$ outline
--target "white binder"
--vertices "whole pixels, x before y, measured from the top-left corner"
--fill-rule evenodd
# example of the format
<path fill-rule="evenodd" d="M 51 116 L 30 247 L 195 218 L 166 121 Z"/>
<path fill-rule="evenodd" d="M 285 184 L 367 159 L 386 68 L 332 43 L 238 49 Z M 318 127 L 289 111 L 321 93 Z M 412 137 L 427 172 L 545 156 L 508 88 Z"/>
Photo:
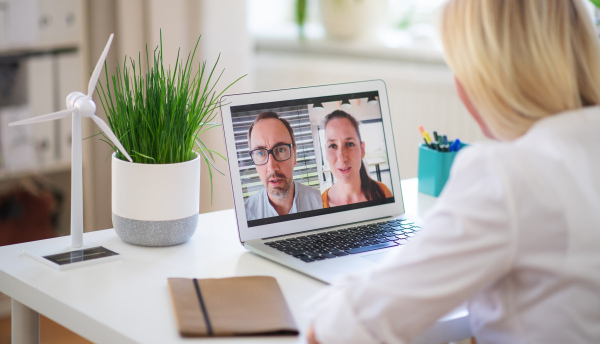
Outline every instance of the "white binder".
<path fill-rule="evenodd" d="M 36 155 L 33 142 L 33 129 L 27 126 L 13 127 L 9 127 L 8 124 L 19 120 L 28 119 L 30 112 L 28 105 L 20 105 L 18 106 L 9 106 L 0 108 L 0 137 L 1 143 L 3 168 L 8 171 L 12 172 L 17 171 L 28 170 L 36 166 Z"/>
<path fill-rule="evenodd" d="M 10 20 L 8 4 L 10 2 L 7 0 L 0 0 L 0 48 L 4 47 L 8 44 L 9 34 L 9 20 Z"/>
<path fill-rule="evenodd" d="M 9 0 L 4 2 L 6 3 L 8 13 L 7 17 L 8 21 L 5 26 L 6 30 L 6 45 L 11 46 L 28 46 L 38 42 L 38 24 L 37 17 L 39 9 L 38 6 L 39 4 L 37 0 Z"/>
<path fill-rule="evenodd" d="M 54 28 L 56 37 L 55 38 L 57 43 L 66 44 L 77 44 L 82 25 L 81 20 L 82 4 L 82 0 L 54 0 L 54 4 L 52 10 L 52 14 L 55 21 L 55 25 Z M 47 0 L 39 0 L 42 1 L 49 1 Z"/>
<path fill-rule="evenodd" d="M 56 95 L 56 100 L 58 109 L 66 109 L 65 100 L 68 94 L 76 90 L 83 90 L 81 72 L 81 61 L 79 53 L 74 52 L 72 53 L 66 53 L 57 55 L 57 77 L 58 91 Z M 58 141 L 59 159 L 60 162 L 71 162 L 72 116 L 68 116 L 56 122 L 60 124 L 59 125 Z"/>
<path fill-rule="evenodd" d="M 68 45 L 77 44 L 81 27 L 81 18 L 82 0 L 37 0 L 38 11 L 38 24 L 39 42 L 45 44 L 51 44 Z"/>
<path fill-rule="evenodd" d="M 29 107 L 29 117 L 32 117 L 54 112 L 56 107 L 54 93 L 55 87 L 54 83 L 55 77 L 54 73 L 53 58 L 50 54 L 29 57 L 26 62 L 27 70 L 27 103 Z M 37 160 L 37 165 L 41 167 L 53 164 L 57 161 L 55 131 L 55 122 L 44 122 L 35 124 L 31 126 L 33 137 L 33 143 L 35 148 Z M 17 127 L 11 127 L 14 131 Z"/>

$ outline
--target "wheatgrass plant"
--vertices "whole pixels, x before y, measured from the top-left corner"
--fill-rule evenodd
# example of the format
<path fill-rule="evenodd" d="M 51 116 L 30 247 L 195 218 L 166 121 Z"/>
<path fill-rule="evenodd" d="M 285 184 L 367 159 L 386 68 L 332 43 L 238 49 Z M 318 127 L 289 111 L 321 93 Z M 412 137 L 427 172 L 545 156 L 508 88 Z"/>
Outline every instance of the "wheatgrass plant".
<path fill-rule="evenodd" d="M 211 183 L 211 196 L 213 191 L 212 182 L 212 167 L 222 173 L 213 163 L 215 155 L 225 159 L 223 155 L 209 148 L 202 140 L 201 134 L 220 125 L 213 122 L 221 103 L 221 95 L 244 76 L 239 78 L 220 91 L 215 89 L 223 74 L 224 68 L 217 77 L 215 73 L 219 58 L 211 68 L 207 68 L 206 61 L 199 62 L 197 71 L 193 74 L 194 59 L 200 40 L 200 36 L 193 51 L 189 53 L 184 64 L 178 53 L 174 69 L 165 68 L 163 61 L 161 34 L 160 45 L 154 49 L 153 60 L 149 59 L 148 47 L 146 45 L 146 57 L 147 69 L 145 75 L 141 71 L 141 51 L 138 55 L 138 62 L 130 58 L 130 67 L 127 66 L 127 56 L 124 60 L 122 66 L 117 62 L 116 73 L 109 78 L 105 62 L 106 88 L 99 82 L 99 97 L 110 127 L 135 163 L 164 164 L 184 162 L 194 159 L 198 151 L 208 165 Z M 110 140 L 103 139 L 113 148 L 118 159 L 126 160 L 124 156 Z"/>

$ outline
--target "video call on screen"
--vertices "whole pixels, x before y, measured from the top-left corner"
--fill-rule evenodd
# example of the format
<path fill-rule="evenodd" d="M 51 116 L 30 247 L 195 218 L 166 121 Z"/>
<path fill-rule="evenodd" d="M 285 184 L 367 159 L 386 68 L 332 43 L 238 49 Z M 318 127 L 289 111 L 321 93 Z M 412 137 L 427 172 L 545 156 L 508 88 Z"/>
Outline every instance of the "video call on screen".
<path fill-rule="evenodd" d="M 238 106 L 232 106 L 231 110 L 241 187 L 249 227 L 297 219 L 312 216 L 361 208 L 394 202 L 389 163 L 378 93 L 377 91 L 359 93 Z M 261 180 L 260 172 L 265 170 L 256 166 L 249 152 L 256 147 L 250 147 L 248 141 L 248 130 L 259 114 L 264 112 L 273 112 L 288 122 L 292 128 L 296 144 L 295 148 L 296 165 L 290 161 L 279 163 L 289 170 L 294 185 L 302 184 L 295 190 L 298 211 L 290 214 L 264 217 L 260 215 L 261 203 L 268 194 L 268 190 Z M 357 168 L 363 165 L 367 176 L 382 190 L 387 189 L 385 196 L 377 199 L 336 206 L 322 200 L 323 194 L 336 183 L 348 183 L 356 180 Z M 355 153 L 350 157 L 339 158 L 335 153 L 338 146 L 337 142 L 345 142 L 344 147 L 358 149 L 352 139 L 340 136 L 342 132 L 355 133 L 351 120 L 338 118 L 336 130 L 330 125 L 324 127 L 325 117 L 338 109 L 352 117 L 358 125 L 360 141 L 364 143 L 364 157 L 357 162 Z M 253 143 L 271 134 L 260 132 L 256 134 L 253 128 L 252 137 Z M 269 159 L 273 159 L 275 153 L 268 153 Z M 340 160 L 351 160 L 344 163 Z M 349 172 L 352 163 L 354 167 Z M 260 147 L 270 149 L 274 147 Z"/>

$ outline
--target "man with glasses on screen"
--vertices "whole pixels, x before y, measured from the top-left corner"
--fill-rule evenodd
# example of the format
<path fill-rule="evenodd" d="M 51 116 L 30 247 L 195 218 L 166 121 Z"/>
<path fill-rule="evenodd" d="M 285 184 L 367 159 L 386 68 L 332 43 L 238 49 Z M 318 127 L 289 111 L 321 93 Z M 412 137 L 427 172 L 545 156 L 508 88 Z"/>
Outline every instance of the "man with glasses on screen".
<path fill-rule="evenodd" d="M 259 114 L 248 130 L 248 143 L 250 154 L 261 181 L 265 187 L 247 199 L 245 203 L 246 216 L 248 221 L 281 215 L 289 214 L 322 208 L 321 194 L 318 190 L 294 181 L 293 174 L 296 163 L 296 144 L 293 130 L 290 125 L 285 119 L 281 118 L 274 112 L 264 112 Z"/>

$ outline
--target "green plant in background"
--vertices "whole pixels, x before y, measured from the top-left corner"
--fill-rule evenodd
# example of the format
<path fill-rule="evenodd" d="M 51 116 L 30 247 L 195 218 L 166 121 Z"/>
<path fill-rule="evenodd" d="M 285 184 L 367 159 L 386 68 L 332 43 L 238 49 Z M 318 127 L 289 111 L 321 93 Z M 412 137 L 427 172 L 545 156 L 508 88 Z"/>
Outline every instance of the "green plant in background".
<path fill-rule="evenodd" d="M 201 133 L 221 125 L 213 122 L 221 103 L 221 95 L 244 76 L 240 77 L 219 92 L 216 87 L 223 74 L 224 68 L 217 77 L 215 73 L 220 56 L 211 68 L 206 66 L 206 61 L 199 63 L 196 73 L 192 74 L 195 56 L 200 40 L 200 36 L 193 51 L 189 53 L 184 63 L 178 53 L 174 69 L 166 68 L 163 63 L 162 33 L 159 46 L 154 49 L 153 60 L 149 59 L 148 47 L 146 45 L 146 57 L 147 69 L 144 74 L 141 69 L 141 51 L 138 55 L 137 68 L 135 60 L 131 59 L 128 68 L 126 56 L 121 67 L 117 59 L 116 73 L 109 78 L 105 62 L 106 88 L 99 82 L 99 97 L 111 128 L 135 163 L 156 164 L 165 164 L 183 162 L 194 159 L 198 151 L 208 165 L 211 184 L 211 199 L 213 191 L 212 181 L 214 168 L 222 174 L 213 163 L 216 155 L 224 159 L 223 155 L 209 148 L 202 140 Z M 108 140 L 104 139 L 117 153 L 117 158 L 125 160 L 124 155 Z"/>
<path fill-rule="evenodd" d="M 305 34 L 304 27 L 306 20 L 307 4 L 307 0 L 296 0 L 295 15 L 296 22 L 298 26 L 299 32 L 299 37 L 301 40 L 305 39 Z"/>
<path fill-rule="evenodd" d="M 405 12 L 402 17 L 397 24 L 396 27 L 397 28 L 401 30 L 405 30 L 409 28 L 412 23 L 413 15 L 415 11 L 415 3 L 411 2 L 408 8 Z"/>
<path fill-rule="evenodd" d="M 590 0 L 596 7 L 597 8 L 595 18 L 595 24 L 597 28 L 597 32 L 599 33 L 599 38 L 600 36 L 600 13 L 599 15 L 600 9 L 600 0 Z"/>

